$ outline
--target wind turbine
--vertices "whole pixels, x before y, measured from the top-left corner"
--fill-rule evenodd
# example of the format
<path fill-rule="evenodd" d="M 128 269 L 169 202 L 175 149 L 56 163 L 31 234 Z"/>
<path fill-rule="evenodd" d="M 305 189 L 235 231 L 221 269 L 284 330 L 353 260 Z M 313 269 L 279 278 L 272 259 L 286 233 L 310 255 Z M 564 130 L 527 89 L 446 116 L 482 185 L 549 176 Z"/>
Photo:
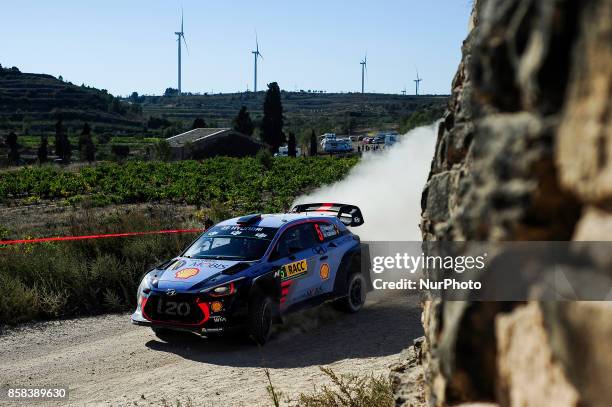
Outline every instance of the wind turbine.
<path fill-rule="evenodd" d="M 175 35 L 177 35 L 178 51 L 178 92 L 179 96 L 182 93 L 181 89 L 181 63 L 182 61 L 181 56 L 181 52 L 182 48 L 181 39 L 182 39 L 185 45 L 187 52 L 189 52 L 185 38 L 183 26 L 183 11 L 181 8 L 181 28 L 180 32 L 175 32 Z"/>
<path fill-rule="evenodd" d="M 252 51 L 252 54 L 254 54 L 254 91 L 256 94 L 257 90 L 257 67 L 258 57 L 260 57 L 263 59 L 263 55 L 259 52 L 258 43 L 258 38 L 256 33 L 256 50 Z"/>
<path fill-rule="evenodd" d="M 367 51 L 366 53 L 363 61 L 360 62 L 360 64 L 362 68 L 361 90 L 362 94 L 365 93 L 365 72 L 367 69 Z"/>
<path fill-rule="evenodd" d="M 420 78 L 419 77 L 418 70 L 416 70 L 417 77 L 418 78 L 414 80 L 415 84 L 415 95 L 417 95 L 418 97 L 419 91 L 419 86 L 420 82 L 424 79 Z"/>

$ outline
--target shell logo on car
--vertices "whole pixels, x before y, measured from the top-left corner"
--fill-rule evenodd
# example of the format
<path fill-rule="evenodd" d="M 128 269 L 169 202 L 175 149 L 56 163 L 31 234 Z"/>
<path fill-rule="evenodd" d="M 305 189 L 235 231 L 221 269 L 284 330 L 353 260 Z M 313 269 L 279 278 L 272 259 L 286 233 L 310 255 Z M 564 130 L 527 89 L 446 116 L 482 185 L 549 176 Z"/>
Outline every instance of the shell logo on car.
<path fill-rule="evenodd" d="M 179 279 L 187 279 L 192 277 L 198 274 L 200 270 L 197 268 L 187 268 L 180 270 L 175 273 L 175 277 Z"/>
<path fill-rule="evenodd" d="M 320 268 L 320 276 L 322 280 L 326 280 L 329 278 L 330 268 L 328 264 L 327 263 L 323 263 Z"/>

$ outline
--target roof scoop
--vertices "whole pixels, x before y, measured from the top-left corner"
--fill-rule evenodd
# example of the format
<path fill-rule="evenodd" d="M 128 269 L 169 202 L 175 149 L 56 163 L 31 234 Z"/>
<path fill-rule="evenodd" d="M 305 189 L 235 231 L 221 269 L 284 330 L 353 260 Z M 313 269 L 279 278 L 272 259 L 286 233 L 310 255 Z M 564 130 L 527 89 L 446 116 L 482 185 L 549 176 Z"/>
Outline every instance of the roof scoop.
<path fill-rule="evenodd" d="M 243 226 L 244 226 L 250 225 L 257 222 L 262 219 L 261 218 L 261 214 L 251 214 L 241 217 L 237 220 L 237 224 Z"/>

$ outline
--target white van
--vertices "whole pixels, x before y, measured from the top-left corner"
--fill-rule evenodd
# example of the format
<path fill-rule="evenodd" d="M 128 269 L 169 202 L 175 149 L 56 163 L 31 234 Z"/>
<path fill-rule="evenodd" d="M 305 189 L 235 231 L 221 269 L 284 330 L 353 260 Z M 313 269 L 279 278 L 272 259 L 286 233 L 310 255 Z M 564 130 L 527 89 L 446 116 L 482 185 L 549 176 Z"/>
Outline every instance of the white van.
<path fill-rule="evenodd" d="M 276 157 L 288 157 L 288 146 L 280 146 L 278 152 L 273 155 Z M 301 149 L 300 147 L 296 147 L 296 157 L 302 156 L 301 155 Z"/>

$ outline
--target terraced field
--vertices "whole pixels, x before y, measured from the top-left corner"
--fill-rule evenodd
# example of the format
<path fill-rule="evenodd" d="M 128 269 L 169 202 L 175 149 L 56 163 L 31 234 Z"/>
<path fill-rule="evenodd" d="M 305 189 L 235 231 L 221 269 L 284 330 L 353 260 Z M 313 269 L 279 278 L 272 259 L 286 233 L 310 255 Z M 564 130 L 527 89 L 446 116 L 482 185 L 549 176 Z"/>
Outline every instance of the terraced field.
<path fill-rule="evenodd" d="M 431 120 L 440 117 L 449 96 L 442 95 L 408 96 L 392 94 L 328 93 L 295 92 L 282 91 L 282 101 L 285 114 L 286 131 L 294 131 L 298 136 L 313 129 L 319 134 L 331 131 L 345 134 L 370 130 L 389 129 L 399 129 L 401 122 L 417 111 L 433 111 Z M 141 105 L 146 116 L 162 117 L 171 120 L 192 121 L 197 117 L 202 117 L 208 122 L 218 127 L 229 126 L 242 105 L 246 106 L 257 123 L 261 118 L 265 92 L 251 93 L 241 93 L 206 95 L 186 95 L 179 97 L 143 96 Z"/>
<path fill-rule="evenodd" d="M 128 134 L 141 131 L 143 126 L 143 120 L 138 108 L 134 108 L 111 95 L 105 91 L 85 86 L 79 86 L 58 79 L 50 75 L 27 73 L 0 68 L 0 132 L 16 131 L 21 134 L 52 134 L 55 129 L 55 124 L 60 114 L 67 129 L 80 129 L 85 121 L 95 128 L 96 133 Z"/>

